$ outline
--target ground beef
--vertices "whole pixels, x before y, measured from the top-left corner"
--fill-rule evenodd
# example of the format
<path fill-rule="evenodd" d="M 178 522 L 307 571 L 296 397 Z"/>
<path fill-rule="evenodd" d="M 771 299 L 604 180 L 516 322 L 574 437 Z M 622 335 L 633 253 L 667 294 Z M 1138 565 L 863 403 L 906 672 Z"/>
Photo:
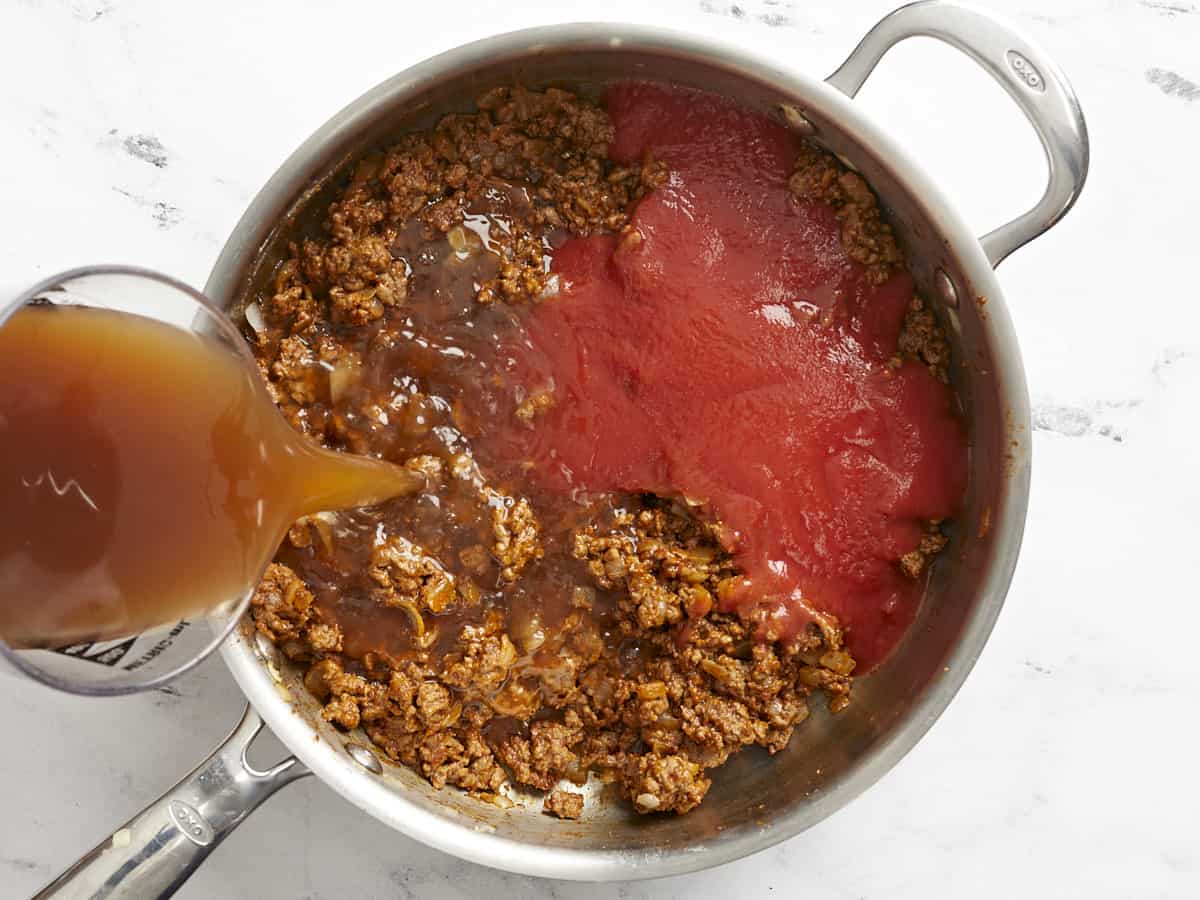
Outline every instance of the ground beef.
<path fill-rule="evenodd" d="M 511 735 L 501 743 L 497 750 L 498 755 L 511 772 L 516 781 L 543 790 L 550 790 L 567 772 L 578 764 L 578 756 L 571 750 L 582 739 L 582 731 L 579 727 L 572 728 L 560 722 L 542 720 L 530 724 L 530 736 Z"/>
<path fill-rule="evenodd" d="M 314 298 L 312 286 L 302 280 L 299 269 L 298 250 L 294 244 L 290 246 L 292 257 L 282 264 L 276 272 L 272 291 L 270 295 L 270 308 L 263 312 L 269 312 L 292 333 L 305 333 L 316 320 L 320 306 Z"/>
<path fill-rule="evenodd" d="M 700 803 L 712 782 L 704 773 L 700 765 L 681 755 L 662 755 L 652 752 L 630 757 L 621 781 L 622 793 L 631 801 L 638 812 L 645 813 L 672 811 L 684 814 Z"/>
<path fill-rule="evenodd" d="M 573 820 L 581 817 L 584 804 L 584 798 L 582 794 L 562 789 L 556 788 L 546 795 L 543 806 L 544 811 L 561 819 L 568 819 Z"/>
<path fill-rule="evenodd" d="M 783 642 L 769 619 L 719 613 L 721 599 L 736 592 L 743 577 L 732 562 L 733 538 L 694 501 L 649 495 L 551 496 L 527 488 L 519 460 L 476 459 L 471 441 L 498 417 L 515 415 L 532 429 L 556 400 L 553 384 L 532 386 L 516 399 L 499 391 L 510 377 L 495 346 L 530 301 L 548 302 L 558 288 L 548 264 L 555 245 L 566 234 L 614 233 L 627 242 L 641 237 L 626 227 L 632 204 L 666 178 L 665 166 L 651 159 L 620 167 L 606 156 L 613 129 L 601 107 L 564 91 L 500 88 L 481 97 L 476 113 L 451 116 L 357 162 L 316 232 L 299 236 L 255 300 L 261 318 L 250 338 L 270 392 L 293 426 L 324 446 L 391 460 L 422 476 L 425 490 L 372 509 L 310 515 L 296 522 L 252 599 L 253 625 L 305 669 L 304 686 L 322 705 L 323 718 L 342 730 L 362 729 L 387 757 L 418 772 L 436 786 L 453 785 L 488 800 L 508 781 L 547 793 L 543 809 L 568 820 L 582 815 L 583 796 L 559 786 L 595 775 L 612 782 L 640 813 L 687 812 L 701 802 L 711 783 L 710 772 L 747 745 L 781 751 L 818 691 L 835 712 L 849 702 L 855 665 L 835 619 L 819 615 L 809 630 Z M 804 147 L 790 183 L 796 194 L 834 207 L 849 254 L 881 281 L 903 263 L 891 231 L 863 180 L 811 145 Z M 897 352 L 946 375 L 948 348 L 933 315 L 914 299 Z M 911 577 L 919 577 L 946 540 L 933 522 L 918 546 L 896 562 Z"/>
<path fill-rule="evenodd" d="M 938 380 L 947 383 L 950 360 L 950 350 L 944 332 L 934 315 L 919 297 L 913 297 L 907 310 L 898 342 L 898 358 L 914 359 L 924 364 Z"/>
<path fill-rule="evenodd" d="M 479 99 L 477 113 L 444 117 L 432 131 L 405 135 L 396 145 L 360 160 L 344 192 L 330 208 L 325 224 L 326 236 L 293 247 L 291 260 L 281 270 L 270 302 L 275 311 L 290 318 L 293 331 L 306 331 L 316 319 L 311 300 L 327 299 L 334 321 L 361 325 L 379 319 L 388 308 L 403 302 L 411 286 L 408 267 L 390 251 L 408 221 L 421 222 L 426 236 L 454 233 L 453 241 L 461 245 L 470 240 L 461 227 L 465 219 L 484 206 L 512 214 L 505 229 L 492 229 L 488 236 L 489 249 L 498 256 L 498 271 L 478 285 L 476 296 L 480 303 L 516 302 L 537 298 L 546 290 L 550 277 L 543 233 L 558 228 L 581 234 L 622 228 L 630 204 L 665 177 L 665 168 L 649 159 L 634 167 L 613 167 L 605 157 L 614 131 L 603 110 L 562 90 L 535 92 L 519 88 L 497 88 Z"/>
<path fill-rule="evenodd" d="M 302 580 L 288 567 L 273 562 L 268 567 L 254 595 L 252 607 L 252 615 L 258 630 L 276 643 L 299 637 L 311 618 L 313 611 L 313 596 Z"/>
<path fill-rule="evenodd" d="M 368 681 L 360 675 L 345 672 L 337 659 L 325 657 L 311 667 L 305 675 L 305 685 L 313 695 L 325 701 L 322 717 L 347 729 L 357 728 L 362 720 L 362 709 L 364 705 L 377 704 L 384 693 L 383 687 L 377 683 Z"/>
<path fill-rule="evenodd" d="M 831 155 L 810 142 L 805 142 L 796 162 L 789 184 L 793 193 L 805 200 L 814 200 L 829 204 L 834 210 L 842 227 L 841 236 L 843 246 L 851 258 L 867 267 L 872 282 L 882 283 L 904 262 L 890 225 L 884 219 L 876 198 L 866 181 Z"/>
<path fill-rule="evenodd" d="M 280 342 L 278 355 L 271 367 L 271 372 L 290 400 L 298 404 L 312 403 L 318 398 L 318 377 L 317 360 L 303 338 L 293 336 L 284 339 Z"/>
<path fill-rule="evenodd" d="M 900 568 L 907 576 L 914 579 L 920 577 L 934 557 L 947 545 L 948 539 L 941 530 L 940 522 L 928 522 L 918 548 L 902 556 L 899 561 Z"/>
<path fill-rule="evenodd" d="M 477 728 L 463 731 L 440 731 L 429 734 L 419 747 L 420 771 L 437 788 L 450 784 L 479 794 L 494 794 L 506 780 L 506 773 L 496 760 Z"/>
<path fill-rule="evenodd" d="M 314 603 L 313 595 L 299 576 L 286 566 L 272 562 L 252 597 L 251 616 L 257 630 L 278 645 L 288 658 L 297 661 L 306 661 L 319 654 L 341 651 L 344 637 L 337 623 L 325 621 L 325 615 Z"/>
<path fill-rule="evenodd" d="M 528 563 L 543 556 L 543 552 L 538 542 L 538 524 L 528 500 L 524 497 L 515 500 L 496 491 L 488 491 L 486 495 L 491 514 L 493 537 L 493 554 L 501 566 L 501 575 L 507 582 L 515 581 Z"/>
<path fill-rule="evenodd" d="M 729 559 L 717 546 L 718 526 L 702 523 L 687 513 L 683 506 L 675 504 L 673 510 L 646 509 L 637 514 L 622 512 L 616 516 L 613 530 L 600 534 L 593 525 L 574 533 L 573 551 L 575 557 L 586 562 L 588 571 L 599 587 L 620 590 L 621 627 L 626 634 L 632 635 L 681 622 L 687 616 L 701 618 L 710 612 L 721 580 L 734 574 L 731 566 L 719 563 L 720 558 Z"/>
<path fill-rule="evenodd" d="M 426 554 L 405 538 L 391 535 L 373 549 L 369 574 L 379 587 L 372 595 L 376 602 L 393 607 L 419 607 L 436 614 L 444 612 L 459 599 L 453 579 L 436 559 Z"/>
<path fill-rule="evenodd" d="M 467 625 L 462 628 L 454 648 L 444 656 L 441 677 L 445 683 L 472 697 L 489 698 L 503 686 L 518 656 L 517 651 L 508 634 L 502 631 L 503 623 L 500 615 L 494 611 L 479 625 Z"/>

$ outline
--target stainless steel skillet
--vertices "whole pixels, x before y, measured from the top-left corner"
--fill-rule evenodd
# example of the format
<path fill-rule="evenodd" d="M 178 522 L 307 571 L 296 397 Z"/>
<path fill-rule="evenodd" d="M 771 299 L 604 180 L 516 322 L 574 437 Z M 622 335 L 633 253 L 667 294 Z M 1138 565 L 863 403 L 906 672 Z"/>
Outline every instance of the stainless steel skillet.
<path fill-rule="evenodd" d="M 1051 226 L 1073 205 L 1087 175 L 1088 143 L 1082 114 L 1066 79 L 1043 51 L 989 14 L 951 3 L 924 2 L 898 9 L 873 28 L 839 69 L 823 82 L 735 48 L 671 31 L 617 24 L 555 25 L 489 38 L 429 59 L 372 89 L 328 121 L 288 159 L 257 196 L 227 241 L 204 291 L 215 304 L 233 311 L 279 250 L 284 228 L 310 214 L 355 154 L 403 130 L 425 126 L 497 83 L 554 84 L 590 90 L 616 77 L 658 78 L 725 93 L 788 122 L 843 158 L 872 184 L 890 214 L 920 286 L 951 333 L 959 363 L 954 369 L 967 409 L 973 447 L 968 505 L 909 636 L 883 668 L 857 684 L 854 704 L 837 718 L 815 715 L 778 756 L 744 752 L 721 770 L 705 803 L 688 816 L 640 818 L 615 804 L 599 804 L 578 824 L 550 820 L 532 802 L 501 811 L 449 790 L 437 791 L 408 770 L 380 763 L 364 736 L 340 733 L 319 719 L 319 708 L 270 646 L 238 635 L 223 647 L 224 659 L 251 703 L 241 723 L 211 757 L 42 892 L 39 897 L 166 897 L 248 813 L 280 787 L 311 771 L 367 813 L 418 840 L 477 863 L 533 875 L 584 880 L 615 880 L 681 874 L 760 851 L 817 823 L 874 783 L 916 743 L 952 699 L 981 651 L 1005 598 L 1021 542 L 1029 490 L 1030 444 L 1028 399 L 1020 353 L 993 267 Z M 887 49 L 917 34 L 937 38 L 965 52 L 1003 86 L 1028 117 L 1045 149 L 1050 172 L 1046 192 L 1034 208 L 980 239 L 971 233 L 936 180 L 852 101 Z M 264 720 L 295 755 L 267 772 L 250 769 L 243 752 Z"/>

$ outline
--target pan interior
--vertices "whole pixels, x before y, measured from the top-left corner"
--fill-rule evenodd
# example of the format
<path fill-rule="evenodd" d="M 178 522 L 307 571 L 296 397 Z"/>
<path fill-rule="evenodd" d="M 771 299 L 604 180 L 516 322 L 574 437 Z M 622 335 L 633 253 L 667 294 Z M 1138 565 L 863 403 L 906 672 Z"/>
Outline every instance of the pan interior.
<path fill-rule="evenodd" d="M 722 843 L 756 850 L 820 820 L 894 763 L 932 721 L 962 681 L 1001 603 L 1023 517 L 1026 452 L 1013 426 L 1022 420 L 1023 385 L 1015 355 L 1003 361 L 1017 368 L 1016 381 L 1004 380 L 1000 363 L 1007 325 L 991 276 L 963 251 L 966 231 L 949 240 L 944 225 L 959 221 L 926 192 L 916 195 L 908 169 L 863 143 L 843 99 L 822 85 L 671 46 L 612 45 L 592 40 L 562 49 L 511 41 L 493 53 L 460 56 L 434 73 L 426 63 L 419 78 L 400 76 L 362 98 L 358 117 L 343 113 L 319 149 L 311 142 L 302 151 L 304 170 L 291 172 L 291 188 L 280 193 L 277 175 L 273 211 L 259 199 L 251 210 L 265 221 L 256 240 L 233 250 L 240 267 L 210 281 L 214 302 L 239 309 L 268 275 L 297 234 L 314 228 L 356 157 L 404 131 L 426 127 L 448 112 L 469 110 L 475 97 L 494 85 L 559 86 L 596 97 L 608 81 L 624 78 L 654 78 L 722 93 L 774 116 L 784 117 L 784 106 L 799 109 L 816 130 L 816 140 L 862 173 L 876 190 L 895 227 L 920 290 L 942 318 L 955 349 L 954 381 L 965 408 L 972 448 L 972 472 L 966 508 L 937 567 L 919 615 L 904 642 L 880 669 L 856 683 L 853 702 L 845 712 L 831 717 L 820 703 L 784 751 L 772 756 L 755 748 L 739 753 L 714 774 L 712 789 L 701 807 L 684 816 L 637 816 L 595 784 L 583 820 L 566 823 L 541 814 L 540 797 L 512 790 L 510 810 L 480 803 L 451 788 L 438 791 L 405 767 L 386 765 L 380 777 L 355 768 L 343 748 L 350 743 L 371 746 L 362 733 L 341 733 L 320 719 L 318 703 L 305 692 L 298 674 L 257 642 L 241 638 L 226 651 L 245 688 L 246 659 L 278 683 L 273 688 L 316 733 L 348 778 L 372 779 L 435 821 L 535 847 L 641 860 L 655 870 L 654 858 Z M 954 282 L 963 301 L 956 310 L 940 300 L 935 274 L 940 267 Z M 497 855 L 490 864 L 529 871 L 538 867 Z M 984 298 L 999 316 L 999 330 L 974 298 Z M 420 840 L 421 824 L 414 818 L 412 828 L 393 822 Z M 678 872 L 708 863 L 672 866 Z M 265 649 L 272 657 L 268 667 L 260 659 Z M 854 777 L 874 765 L 874 775 Z"/>

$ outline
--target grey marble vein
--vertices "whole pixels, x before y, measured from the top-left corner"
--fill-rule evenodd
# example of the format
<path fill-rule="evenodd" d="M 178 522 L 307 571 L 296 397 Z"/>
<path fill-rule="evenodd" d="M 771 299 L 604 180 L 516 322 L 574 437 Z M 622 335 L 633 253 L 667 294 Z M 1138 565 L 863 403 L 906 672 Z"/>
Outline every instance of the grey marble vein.
<path fill-rule="evenodd" d="M 127 154 L 136 159 L 140 160 L 160 169 L 167 168 L 169 160 L 167 152 L 158 138 L 153 135 L 143 134 L 128 135 L 122 142 L 122 146 Z"/>
<path fill-rule="evenodd" d="M 16 869 L 26 871 L 34 871 L 46 868 L 44 865 L 36 861 L 19 857 L 0 857 L 0 865 L 7 866 Z"/>
<path fill-rule="evenodd" d="M 113 10 L 115 6 L 106 0 L 72 0 L 70 7 L 72 16 L 81 22 L 88 23 L 96 22 Z"/>
<path fill-rule="evenodd" d="M 1146 81 L 1158 87 L 1165 95 L 1190 102 L 1200 99 L 1200 85 L 1170 70 L 1159 68 L 1150 68 L 1145 73 Z"/>
<path fill-rule="evenodd" d="M 182 212 L 178 207 L 163 201 L 150 200 L 134 192 L 113 186 L 113 190 L 117 193 L 128 198 L 138 206 L 151 210 L 151 214 L 159 229 L 166 230 L 178 225 L 182 220 Z"/>
<path fill-rule="evenodd" d="M 795 24 L 795 5 L 793 0 L 735 0 L 729 3 L 722 0 L 699 0 L 699 11 L 712 15 L 724 16 L 740 22 L 754 22 L 773 28 Z"/>
<path fill-rule="evenodd" d="M 1117 442 L 1123 441 L 1122 433 L 1109 424 L 1097 422 L 1096 417 L 1093 413 L 1081 407 L 1049 403 L 1035 404 L 1032 410 L 1032 423 L 1035 431 L 1051 432 L 1066 437 L 1079 437 L 1091 434 L 1095 434 Z"/>
<path fill-rule="evenodd" d="M 1170 17 L 1195 14 L 1200 10 L 1195 4 L 1182 2 L 1178 0 L 1139 0 L 1139 5 L 1163 15 Z"/>

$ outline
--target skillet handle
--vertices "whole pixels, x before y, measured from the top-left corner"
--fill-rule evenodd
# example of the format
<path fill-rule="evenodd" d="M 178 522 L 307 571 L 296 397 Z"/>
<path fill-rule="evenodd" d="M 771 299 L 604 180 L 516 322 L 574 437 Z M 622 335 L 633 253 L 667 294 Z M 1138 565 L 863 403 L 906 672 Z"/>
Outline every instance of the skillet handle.
<path fill-rule="evenodd" d="M 266 771 L 255 770 L 246 761 L 246 751 L 264 723 L 248 705 L 240 722 L 208 758 L 182 780 L 35 895 L 34 900 L 153 900 L 170 897 L 220 842 L 257 807 L 280 788 L 310 772 L 292 756 Z"/>
<path fill-rule="evenodd" d="M 878 22 L 826 82 L 851 98 L 855 96 L 884 54 L 896 44 L 915 35 L 939 39 L 968 55 L 1004 87 L 1032 124 L 1045 152 L 1049 169 L 1048 185 L 1040 201 L 1029 211 L 982 237 L 982 248 L 994 268 L 1004 258 L 1054 225 L 1073 205 L 1085 181 L 1089 163 L 1089 145 L 1086 126 L 1076 95 L 1064 75 L 1042 49 L 990 14 L 963 5 L 927 0 L 901 7 Z"/>

